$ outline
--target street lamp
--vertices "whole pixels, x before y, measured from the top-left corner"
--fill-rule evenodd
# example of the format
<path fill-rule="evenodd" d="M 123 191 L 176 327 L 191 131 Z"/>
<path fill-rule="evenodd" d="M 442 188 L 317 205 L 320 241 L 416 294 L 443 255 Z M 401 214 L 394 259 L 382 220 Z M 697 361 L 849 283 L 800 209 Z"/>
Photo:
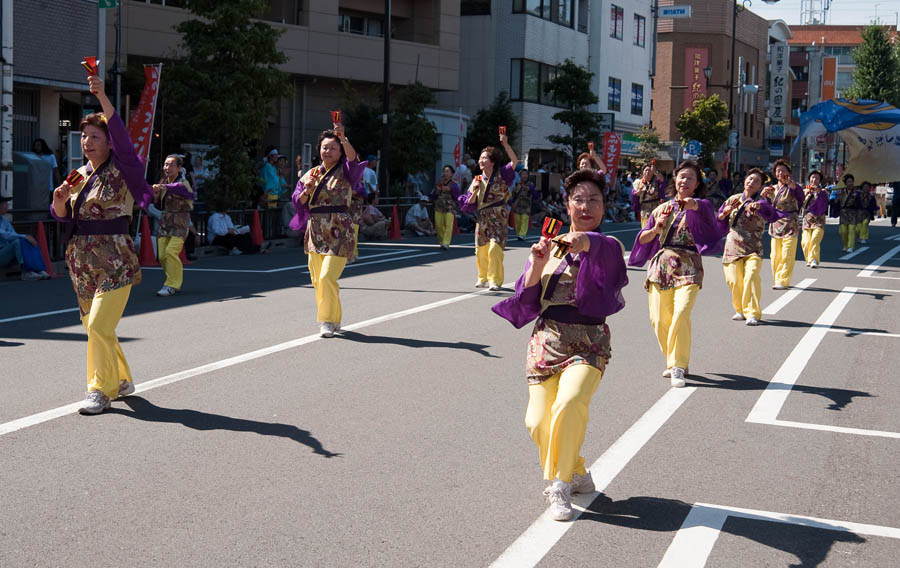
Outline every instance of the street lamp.
<path fill-rule="evenodd" d="M 730 85 L 725 85 L 711 84 L 710 82 L 712 71 L 712 67 L 708 66 L 703 69 L 703 71 L 706 81 L 706 88 L 708 93 L 710 86 L 714 87 L 726 89 L 731 89 Z"/>

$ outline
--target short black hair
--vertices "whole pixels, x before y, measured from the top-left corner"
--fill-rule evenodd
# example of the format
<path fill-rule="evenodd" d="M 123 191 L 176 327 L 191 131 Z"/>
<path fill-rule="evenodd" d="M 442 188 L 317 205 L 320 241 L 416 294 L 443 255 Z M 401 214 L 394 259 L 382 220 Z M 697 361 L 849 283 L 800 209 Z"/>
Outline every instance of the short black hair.
<path fill-rule="evenodd" d="M 599 189 L 601 194 L 605 193 L 606 185 L 605 177 L 598 174 L 595 170 L 589 169 L 581 169 L 570 175 L 565 181 L 564 188 L 567 195 L 571 194 L 571 190 L 580 183 L 585 182 L 589 182 L 595 184 Z"/>

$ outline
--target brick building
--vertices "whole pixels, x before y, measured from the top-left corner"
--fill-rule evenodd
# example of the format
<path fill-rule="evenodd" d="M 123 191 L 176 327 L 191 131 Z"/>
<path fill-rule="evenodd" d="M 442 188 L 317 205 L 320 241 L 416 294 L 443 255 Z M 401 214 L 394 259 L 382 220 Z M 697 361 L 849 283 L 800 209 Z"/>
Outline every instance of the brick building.
<path fill-rule="evenodd" d="M 738 74 L 734 72 L 734 80 L 730 79 L 738 62 L 742 63 L 747 84 L 763 85 L 766 81 L 768 42 L 768 22 L 748 9 L 738 12 L 736 24 L 735 63 L 731 61 L 732 31 L 735 3 L 731 0 L 692 0 L 692 18 L 682 19 L 660 19 L 658 29 L 657 67 L 652 92 L 651 118 L 674 163 L 681 158 L 681 136 L 674 124 L 683 111 L 689 108 L 695 95 L 717 94 L 728 105 L 729 91 L 726 85 L 734 83 L 733 106 L 729 110 L 735 129 L 739 123 L 738 111 L 743 109 L 741 140 L 741 168 L 767 166 L 770 157 L 764 143 L 766 111 L 761 87 L 758 95 L 745 95 L 742 106 L 737 92 Z M 702 69 L 709 66 L 712 70 L 708 89 Z M 660 6 L 676 5 L 676 0 L 660 0 Z M 721 161 L 725 152 L 716 152 L 716 160 Z"/>

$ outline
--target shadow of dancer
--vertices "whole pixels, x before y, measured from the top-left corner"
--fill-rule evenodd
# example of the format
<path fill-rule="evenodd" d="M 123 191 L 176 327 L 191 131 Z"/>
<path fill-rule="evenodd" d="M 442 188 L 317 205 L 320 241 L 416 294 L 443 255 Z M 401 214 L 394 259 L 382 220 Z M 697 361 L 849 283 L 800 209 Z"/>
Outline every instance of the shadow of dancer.
<path fill-rule="evenodd" d="M 327 458 L 339 457 L 343 454 L 327 451 L 318 440 L 307 431 L 290 424 L 271 423 L 235 418 L 188 409 L 175 409 L 160 407 L 139 396 L 130 396 L 121 400 L 132 410 L 130 412 L 119 408 L 110 408 L 107 412 L 114 414 L 119 414 L 142 421 L 181 424 L 191 429 L 204 431 L 213 430 L 224 430 L 238 432 L 250 432 L 265 436 L 273 436 L 287 438 L 309 447 L 314 453 Z"/>
<path fill-rule="evenodd" d="M 769 382 L 754 377 L 732 374 L 715 373 L 711 375 L 723 378 L 720 380 L 700 375 L 693 375 L 689 377 L 692 382 L 691 386 L 713 388 L 720 388 L 741 391 L 758 390 L 762 391 L 769 387 Z M 833 401 L 827 406 L 828 410 L 840 411 L 849 405 L 857 397 L 874 397 L 870 393 L 863 391 L 834 388 L 818 387 L 794 384 L 790 386 L 790 390 L 804 394 L 809 394 L 823 397 Z"/>
<path fill-rule="evenodd" d="M 491 346 L 487 345 L 459 341 L 455 342 L 448 342 L 418 339 L 406 337 L 396 337 L 372 335 L 363 334 L 351 331 L 347 331 L 342 333 L 341 337 L 358 343 L 381 344 L 389 344 L 415 348 L 436 348 L 468 350 L 489 358 L 500 358 L 491 354 L 486 350 Z"/>

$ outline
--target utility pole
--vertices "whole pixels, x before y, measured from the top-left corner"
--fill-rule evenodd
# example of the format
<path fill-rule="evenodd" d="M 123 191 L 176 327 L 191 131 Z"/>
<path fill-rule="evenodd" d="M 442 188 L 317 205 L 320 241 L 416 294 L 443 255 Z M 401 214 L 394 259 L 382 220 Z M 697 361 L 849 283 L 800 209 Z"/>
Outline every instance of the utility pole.
<path fill-rule="evenodd" d="M 118 0 L 116 7 L 116 42 L 114 66 L 113 70 L 115 81 L 115 103 L 116 111 L 121 117 L 121 73 L 120 66 L 121 44 L 121 19 L 122 1 Z"/>
<path fill-rule="evenodd" d="M 3 0 L 0 4 L 0 45 L 0 68 L 2 95 L 0 99 L 0 129 L 2 133 L 0 137 L 0 197 L 11 197 L 13 192 L 12 184 L 13 180 L 12 140 L 13 124 L 13 0 Z"/>
<path fill-rule="evenodd" d="M 378 186 L 380 195 L 387 195 L 389 190 L 390 142 L 390 127 L 389 123 L 390 103 L 390 74 L 391 32 L 391 0 L 385 0 L 384 47 L 383 88 L 383 113 L 382 118 L 383 124 L 381 156 L 379 163 L 379 179 Z"/>

